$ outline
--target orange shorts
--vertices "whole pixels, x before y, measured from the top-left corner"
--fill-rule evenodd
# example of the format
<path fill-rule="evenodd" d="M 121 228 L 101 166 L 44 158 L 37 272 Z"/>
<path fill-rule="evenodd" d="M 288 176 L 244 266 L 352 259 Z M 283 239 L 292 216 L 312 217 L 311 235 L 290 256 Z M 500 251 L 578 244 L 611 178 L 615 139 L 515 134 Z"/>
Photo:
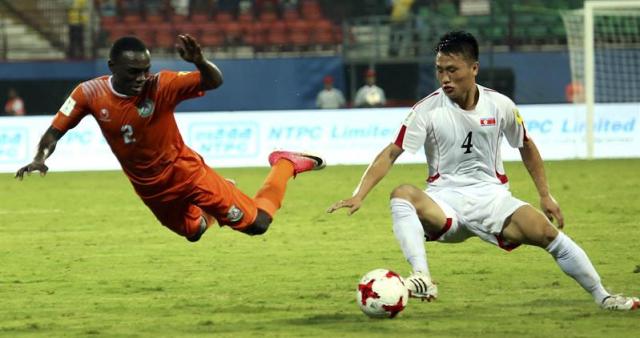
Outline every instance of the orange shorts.
<path fill-rule="evenodd" d="M 233 184 L 225 179 L 212 169 L 205 166 L 194 181 L 180 189 L 182 193 L 158 196 L 143 200 L 161 223 L 182 236 L 190 237 L 198 233 L 201 218 L 203 212 L 214 217 L 221 226 L 227 225 L 236 230 L 242 230 L 254 222 L 257 215 L 257 208 L 254 200 L 242 192 Z"/>

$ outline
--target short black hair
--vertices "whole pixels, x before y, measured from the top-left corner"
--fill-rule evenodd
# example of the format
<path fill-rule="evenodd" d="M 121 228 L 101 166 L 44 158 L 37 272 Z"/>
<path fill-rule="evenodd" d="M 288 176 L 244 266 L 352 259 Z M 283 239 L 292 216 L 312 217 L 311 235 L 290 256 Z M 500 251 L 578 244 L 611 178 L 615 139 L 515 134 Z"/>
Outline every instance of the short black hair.
<path fill-rule="evenodd" d="M 114 42 L 110 50 L 109 56 L 111 60 L 116 60 L 120 56 L 126 51 L 142 52 L 146 52 L 147 48 L 141 40 L 136 37 L 132 36 L 126 36 L 118 39 Z"/>
<path fill-rule="evenodd" d="M 467 58 L 474 61 L 478 61 L 479 55 L 479 49 L 477 41 L 473 35 L 464 31 L 452 31 L 443 35 L 440 39 L 434 50 L 436 54 L 439 52 L 446 54 L 461 54 Z"/>

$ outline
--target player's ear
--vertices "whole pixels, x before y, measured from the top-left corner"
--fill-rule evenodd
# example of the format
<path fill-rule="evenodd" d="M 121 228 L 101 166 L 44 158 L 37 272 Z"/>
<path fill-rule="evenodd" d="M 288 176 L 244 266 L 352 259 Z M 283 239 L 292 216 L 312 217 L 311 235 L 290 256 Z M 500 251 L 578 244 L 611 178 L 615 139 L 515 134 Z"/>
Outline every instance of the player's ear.
<path fill-rule="evenodd" d="M 108 67 L 113 74 L 114 69 L 114 65 L 115 65 L 113 61 L 110 58 L 107 63 L 108 63 Z"/>
<path fill-rule="evenodd" d="M 478 61 L 474 61 L 471 66 L 472 67 L 472 71 L 475 77 L 476 75 L 477 77 L 479 70 L 479 63 Z"/>

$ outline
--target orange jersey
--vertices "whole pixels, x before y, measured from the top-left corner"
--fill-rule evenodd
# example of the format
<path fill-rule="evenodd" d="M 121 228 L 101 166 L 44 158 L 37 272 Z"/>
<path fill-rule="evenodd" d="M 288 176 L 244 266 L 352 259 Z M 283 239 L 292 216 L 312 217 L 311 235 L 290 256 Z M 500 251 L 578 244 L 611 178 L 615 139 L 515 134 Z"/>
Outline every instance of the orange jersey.
<path fill-rule="evenodd" d="M 103 76 L 79 84 L 65 102 L 56 115 L 52 123 L 53 127 L 64 132 L 76 126 L 83 117 L 90 114 L 95 118 L 107 142 L 139 195 L 144 198 L 149 198 L 173 191 L 178 191 L 198 176 L 202 175 L 204 163 L 200 156 L 186 146 L 179 132 L 174 116 L 174 110 L 177 104 L 183 100 L 204 95 L 200 85 L 201 78 L 199 72 L 182 72 L 162 71 L 151 76 L 140 95 L 131 97 L 117 93 L 111 85 L 110 76 Z"/>

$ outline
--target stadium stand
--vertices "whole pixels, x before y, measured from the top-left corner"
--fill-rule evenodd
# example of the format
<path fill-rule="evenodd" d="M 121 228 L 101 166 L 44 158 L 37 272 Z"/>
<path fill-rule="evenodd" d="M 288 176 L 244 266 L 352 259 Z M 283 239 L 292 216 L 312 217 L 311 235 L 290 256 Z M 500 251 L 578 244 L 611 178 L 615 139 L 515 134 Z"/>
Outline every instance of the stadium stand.
<path fill-rule="evenodd" d="M 192 4 L 189 8 L 174 7 L 175 1 L 159 0 L 86 0 L 78 2 L 86 5 L 85 38 L 86 58 L 103 56 L 112 41 L 123 34 L 137 34 L 146 40 L 155 53 L 173 55 L 176 33 L 187 33 L 196 36 L 207 49 L 231 52 L 243 50 L 253 57 L 269 56 L 274 52 L 297 53 L 301 55 L 358 55 L 374 51 L 379 58 L 391 57 L 387 51 L 391 32 L 389 16 L 390 9 L 383 1 L 363 0 L 343 1 L 321 0 L 207 1 L 185 1 Z M 429 51 L 428 47 L 444 30 L 463 29 L 476 34 L 482 43 L 511 51 L 527 50 L 566 49 L 566 34 L 560 14 L 561 10 L 580 8 L 583 0 L 524 0 L 515 2 L 505 0 L 491 1 L 491 12 L 485 15 L 464 15 L 459 1 L 416 0 L 411 11 L 412 15 L 405 35 L 411 37 L 412 46 L 406 49 L 407 57 L 420 57 Z M 33 59 L 64 58 L 69 47 L 67 12 L 75 1 L 61 0 L 27 0 L 0 2 L 0 14 L 4 24 L 0 28 L 0 36 L 12 46 L 4 45 L 1 55 L 6 59 L 27 58 L 31 55 Z"/>

